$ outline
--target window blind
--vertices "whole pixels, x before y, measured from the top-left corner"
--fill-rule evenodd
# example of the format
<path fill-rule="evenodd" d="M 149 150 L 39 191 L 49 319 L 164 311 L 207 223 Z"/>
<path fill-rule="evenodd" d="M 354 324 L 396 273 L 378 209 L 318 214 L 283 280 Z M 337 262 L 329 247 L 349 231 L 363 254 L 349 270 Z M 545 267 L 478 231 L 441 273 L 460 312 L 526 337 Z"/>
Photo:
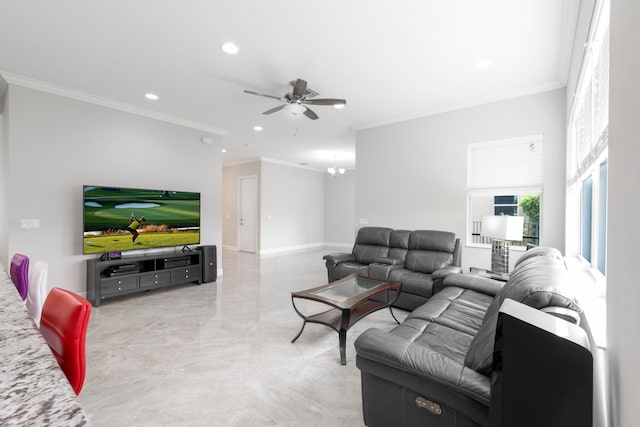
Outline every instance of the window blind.
<path fill-rule="evenodd" d="M 472 190 L 499 188 L 530 187 L 541 187 L 543 180 L 543 135 L 530 136 L 496 141 L 473 143 L 469 145 L 468 188 Z"/>
<path fill-rule="evenodd" d="M 609 73 L 609 30 L 608 7 L 603 7 L 599 10 L 602 15 L 597 21 L 597 25 L 592 31 L 585 55 L 568 127 L 569 157 L 569 184 L 575 184 L 594 164 L 607 147 L 608 141 Z"/>

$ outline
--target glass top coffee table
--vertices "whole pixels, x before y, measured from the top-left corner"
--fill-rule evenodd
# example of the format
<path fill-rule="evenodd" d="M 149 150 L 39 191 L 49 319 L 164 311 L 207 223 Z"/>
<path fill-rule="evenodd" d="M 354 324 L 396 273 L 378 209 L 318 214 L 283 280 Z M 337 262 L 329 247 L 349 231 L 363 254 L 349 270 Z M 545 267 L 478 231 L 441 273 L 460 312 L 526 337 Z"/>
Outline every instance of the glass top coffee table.
<path fill-rule="evenodd" d="M 328 326 L 338 332 L 341 364 L 346 365 L 345 347 L 346 343 L 346 332 L 363 317 L 376 311 L 391 306 L 399 296 L 401 283 L 360 277 L 355 275 L 349 275 L 343 279 L 311 289 L 291 293 L 293 307 L 296 312 L 303 320 L 301 329 L 291 342 L 295 342 L 303 332 L 306 323 L 316 323 Z M 296 299 L 303 299 L 315 301 L 331 306 L 329 310 L 308 316 L 303 314 L 296 305 Z M 383 293 L 387 294 L 383 301 L 371 300 L 372 296 Z M 389 300 L 387 290 L 397 290 L 395 298 Z M 395 317 L 391 311 L 393 318 L 399 323 Z"/>

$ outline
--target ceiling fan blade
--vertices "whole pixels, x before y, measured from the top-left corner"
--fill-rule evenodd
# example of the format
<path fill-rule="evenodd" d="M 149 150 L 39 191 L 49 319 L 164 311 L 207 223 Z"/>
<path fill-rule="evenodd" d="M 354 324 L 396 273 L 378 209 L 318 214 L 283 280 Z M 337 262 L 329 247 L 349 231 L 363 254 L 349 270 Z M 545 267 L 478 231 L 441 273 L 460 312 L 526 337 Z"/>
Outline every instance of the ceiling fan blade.
<path fill-rule="evenodd" d="M 271 114 L 280 110 L 284 108 L 286 104 L 285 105 L 281 105 L 268 110 L 262 113 L 264 115 L 266 115 Z"/>
<path fill-rule="evenodd" d="M 346 104 L 346 100 L 342 99 L 338 99 L 327 98 L 323 99 L 307 99 L 303 101 L 303 103 L 311 105 L 327 105 Z"/>
<path fill-rule="evenodd" d="M 250 94 L 265 97 L 271 98 L 283 101 L 284 100 L 280 97 L 275 96 L 266 94 L 264 94 L 248 90 L 244 90 L 244 92 Z"/>
<path fill-rule="evenodd" d="M 313 120 L 317 120 L 319 118 L 317 114 L 315 112 L 308 108 L 307 107 L 305 111 L 303 114 L 309 118 Z"/>
<path fill-rule="evenodd" d="M 301 79 L 297 79 L 294 85 L 292 93 L 294 97 L 298 99 L 303 97 L 305 95 L 307 87 L 307 83 L 306 81 Z"/>

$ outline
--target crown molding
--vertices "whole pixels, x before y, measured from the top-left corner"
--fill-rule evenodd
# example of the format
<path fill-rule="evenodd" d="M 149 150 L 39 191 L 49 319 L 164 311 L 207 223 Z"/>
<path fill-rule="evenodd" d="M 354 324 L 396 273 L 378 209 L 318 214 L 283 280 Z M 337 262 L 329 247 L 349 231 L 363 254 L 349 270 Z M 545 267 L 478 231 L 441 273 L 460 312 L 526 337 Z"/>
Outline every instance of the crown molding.
<path fill-rule="evenodd" d="M 72 99 L 97 105 L 145 117 L 193 129 L 216 135 L 224 135 L 228 133 L 227 130 L 202 123 L 189 120 L 179 117 L 139 107 L 107 98 L 41 81 L 34 79 L 2 71 L 0 71 L 0 75 L 10 84 L 40 91 Z"/>

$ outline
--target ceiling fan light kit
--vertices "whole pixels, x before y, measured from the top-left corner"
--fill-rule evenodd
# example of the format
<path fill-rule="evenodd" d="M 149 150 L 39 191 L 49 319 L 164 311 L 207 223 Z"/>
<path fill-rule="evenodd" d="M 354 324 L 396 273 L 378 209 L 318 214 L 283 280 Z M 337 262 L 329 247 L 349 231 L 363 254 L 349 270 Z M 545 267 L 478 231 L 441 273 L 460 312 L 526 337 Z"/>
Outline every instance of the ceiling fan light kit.
<path fill-rule="evenodd" d="M 306 111 L 306 107 L 300 104 L 294 103 L 292 104 L 288 104 L 283 108 L 293 115 L 297 115 L 302 114 Z"/>
<path fill-rule="evenodd" d="M 291 114 L 296 116 L 302 114 L 313 120 L 318 120 L 318 115 L 306 105 L 332 105 L 338 109 L 343 108 L 347 101 L 343 99 L 326 98 L 322 99 L 315 98 L 319 93 L 307 88 L 307 82 L 302 79 L 298 79 L 289 83 L 293 86 L 293 90 L 281 97 L 260 93 L 254 91 L 246 90 L 244 92 L 250 94 L 279 100 L 280 101 L 286 103 L 263 112 L 264 116 L 284 109 Z"/>

